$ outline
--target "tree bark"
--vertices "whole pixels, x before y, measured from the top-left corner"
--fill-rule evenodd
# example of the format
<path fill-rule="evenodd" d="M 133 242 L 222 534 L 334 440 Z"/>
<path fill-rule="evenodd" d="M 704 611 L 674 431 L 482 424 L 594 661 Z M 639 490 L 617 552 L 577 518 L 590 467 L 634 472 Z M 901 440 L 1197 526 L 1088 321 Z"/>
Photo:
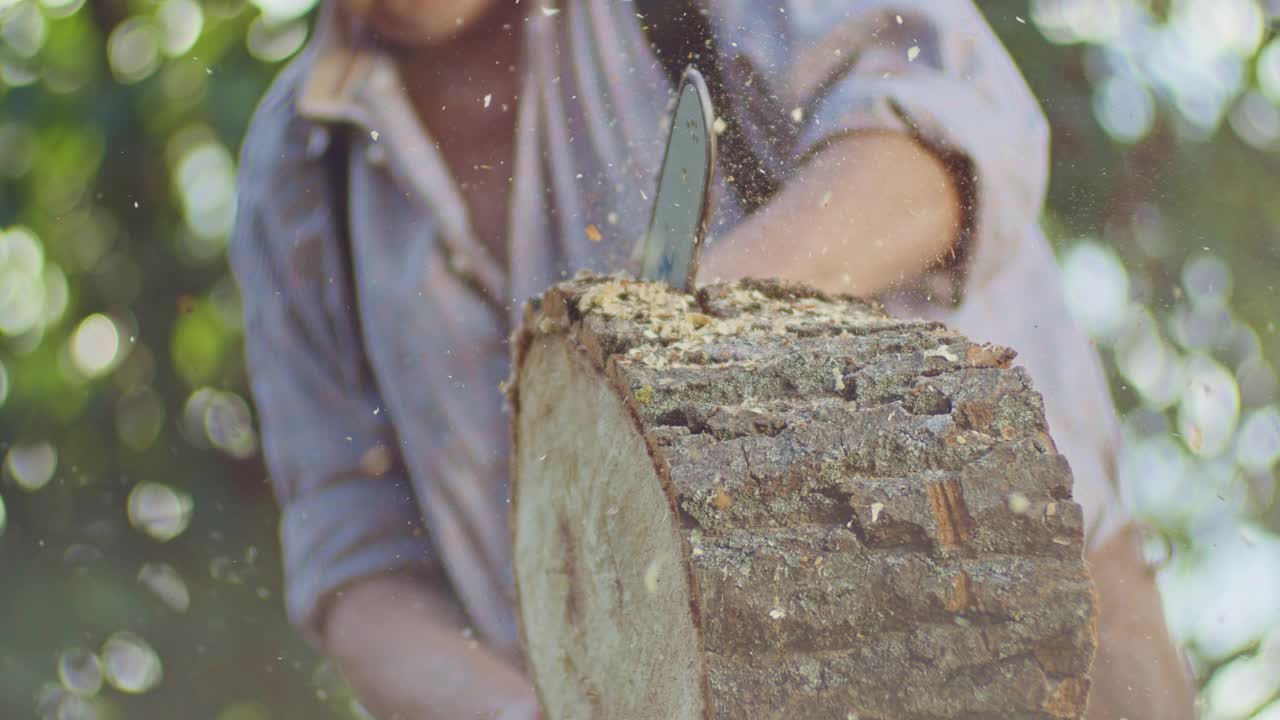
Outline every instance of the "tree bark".
<path fill-rule="evenodd" d="M 1007 348 L 977 345 L 936 323 L 889 318 L 871 304 L 778 282 L 745 281 L 683 294 L 660 285 L 581 274 L 530 304 L 514 341 L 513 379 L 509 387 L 514 433 L 512 522 L 519 621 L 533 679 L 547 718 L 856 718 L 860 720 L 960 718 L 1079 718 L 1084 710 L 1094 649 L 1095 597 L 1082 556 L 1082 512 L 1071 499 L 1071 472 L 1048 435 L 1040 397 Z"/>

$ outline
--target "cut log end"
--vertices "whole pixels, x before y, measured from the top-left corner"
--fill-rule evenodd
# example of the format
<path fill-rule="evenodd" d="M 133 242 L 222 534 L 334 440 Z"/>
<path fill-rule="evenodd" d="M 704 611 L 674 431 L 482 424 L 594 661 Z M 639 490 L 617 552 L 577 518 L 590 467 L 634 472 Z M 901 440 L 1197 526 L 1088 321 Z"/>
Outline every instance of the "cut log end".
<path fill-rule="evenodd" d="M 513 523 L 518 610 L 529 666 L 548 720 L 587 718 L 1077 718 L 1083 714 L 1093 650 L 1093 593 L 1083 561 L 1081 511 L 1070 499 L 1070 472 L 1047 438 L 1040 399 L 1006 349 L 976 345 L 934 323 L 897 320 L 858 300 L 828 297 L 801 286 L 758 281 L 710 287 L 694 298 L 659 285 L 585 276 L 555 287 L 529 309 L 518 336 L 509 394 L 514 412 Z"/>
<path fill-rule="evenodd" d="M 620 397 L 587 358 L 562 335 L 537 337 L 530 347 L 524 365 L 527 380 L 519 384 L 519 462 L 521 491 L 515 505 L 515 560 L 526 647 L 547 718 L 661 717 L 675 720 L 705 718 L 704 665 L 693 615 L 686 557 L 672 504 L 653 468 L 646 446 Z"/>

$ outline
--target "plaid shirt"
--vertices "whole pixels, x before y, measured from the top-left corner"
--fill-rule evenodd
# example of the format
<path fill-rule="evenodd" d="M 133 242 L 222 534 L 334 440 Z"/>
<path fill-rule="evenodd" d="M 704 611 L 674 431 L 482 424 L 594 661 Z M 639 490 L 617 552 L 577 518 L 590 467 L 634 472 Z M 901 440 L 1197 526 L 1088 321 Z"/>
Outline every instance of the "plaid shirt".
<path fill-rule="evenodd" d="M 311 46 L 284 70 L 258 109 L 242 152 L 238 222 L 230 256 L 243 293 L 252 388 L 263 428 L 265 455 L 280 505 L 289 617 L 315 641 L 327 598 L 345 583 L 377 572 L 414 571 L 451 588 L 489 645 L 517 659 L 508 517 L 508 431 L 499 384 L 509 372 L 507 339 L 523 300 L 580 268 L 607 272 L 630 267 L 652 205 L 640 191 L 654 187 L 665 138 L 664 119 L 672 89 L 628 1 L 563 0 L 558 14 L 528 2 L 506 267 L 498 263 L 474 235 L 461 192 L 413 111 L 390 57 L 345 37 L 329 2 Z M 962 1 L 788 0 L 784 8 L 748 0 L 706 0 L 732 105 L 721 113 L 744 121 L 749 142 L 782 177 L 835 138 L 871 128 L 900 131 L 953 158 L 960 157 L 973 200 L 958 262 L 885 300 L 896 313 L 938 318 L 974 338 L 1014 346 L 1042 393 L 1056 442 L 1074 468 L 1075 488 L 1094 546 L 1124 522 L 1114 494 L 1117 434 L 1114 413 L 1095 352 L 1068 316 L 1051 250 L 1037 226 L 1047 179 L 1048 131 L 1043 115 L 1010 59 L 973 5 Z M 327 164 L 334 126 L 350 127 L 345 148 L 346 228 L 335 221 L 333 176 Z M 744 213 L 719 181 L 710 243 L 726 235 Z M 594 243 L 583 230 L 592 224 L 604 238 Z"/>

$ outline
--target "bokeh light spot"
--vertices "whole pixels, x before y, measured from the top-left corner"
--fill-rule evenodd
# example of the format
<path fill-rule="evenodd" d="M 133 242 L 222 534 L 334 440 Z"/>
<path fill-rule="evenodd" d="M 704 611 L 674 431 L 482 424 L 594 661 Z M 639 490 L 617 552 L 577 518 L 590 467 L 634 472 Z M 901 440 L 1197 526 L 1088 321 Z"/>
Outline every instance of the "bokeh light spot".
<path fill-rule="evenodd" d="M 1208 659 L 1222 659 L 1256 642 L 1280 622 L 1280 605 L 1274 601 L 1280 594 L 1280 574 L 1274 571 L 1280 564 L 1280 537 L 1249 524 L 1223 523 L 1203 533 L 1198 539 L 1199 551 L 1194 559 L 1166 580 L 1164 598 L 1171 621 L 1184 637 L 1196 647 L 1201 657 Z M 1242 527 L 1251 529 L 1247 535 L 1241 532 Z"/>
<path fill-rule="evenodd" d="M 38 444 L 12 446 L 6 456 L 4 467 L 6 474 L 21 488 L 29 492 L 41 489 L 52 479 L 57 466 L 57 453 L 50 443 L 36 443 Z"/>
<path fill-rule="evenodd" d="M 159 66 L 161 34 L 150 20 L 142 17 L 134 17 L 120 23 L 110 34 L 107 46 L 108 57 L 113 72 L 118 80 L 123 83 L 135 83 L 147 77 Z"/>
<path fill-rule="evenodd" d="M 1280 699 L 1277 699 L 1259 712 L 1251 717 L 1251 720 L 1280 720 Z"/>
<path fill-rule="evenodd" d="M 237 394 L 206 387 L 197 390 L 189 396 L 183 411 L 183 426 L 188 439 L 195 447 L 214 447 L 242 460 L 257 451 L 257 440 L 248 403 Z"/>
<path fill-rule="evenodd" d="M 1239 418 L 1240 400 L 1234 375 L 1212 358 L 1204 355 L 1195 355 L 1190 358 L 1187 368 L 1187 384 L 1181 399 L 1178 412 L 1178 425 L 1181 436 L 1193 453 L 1206 457 L 1215 457 L 1228 448 Z"/>
<path fill-rule="evenodd" d="M 1152 518 L 1163 523 L 1173 523 L 1185 520 L 1191 511 L 1190 505 L 1199 499 L 1186 452 L 1166 435 L 1131 440 L 1125 447 L 1121 464 L 1121 488 L 1126 506 L 1143 517 Z"/>
<path fill-rule="evenodd" d="M 282 23 L 273 23 L 265 15 L 261 15 L 251 23 L 246 40 L 248 49 L 251 55 L 264 62 L 280 62 L 294 55 L 303 45 L 307 36 L 307 27 L 303 20 L 297 19 Z"/>
<path fill-rule="evenodd" d="M 1280 458 L 1280 410 L 1273 406 L 1269 406 L 1250 413 L 1241 426 L 1237 440 L 1237 458 L 1241 465 L 1250 470 L 1257 472 L 1267 472 Z"/>
<path fill-rule="evenodd" d="M 1177 306 L 1169 313 L 1168 326 L 1171 338 L 1184 348 L 1207 350 L 1217 348 L 1230 342 L 1234 323 L 1230 308 L 1224 303 L 1214 301 L 1210 298 L 1189 305 L 1185 304 Z"/>
<path fill-rule="evenodd" d="M 121 354 L 121 341 L 119 329 L 110 317 L 100 314 L 94 314 L 82 321 L 72 336 L 70 346 L 71 360 L 78 371 L 91 378 L 100 376 L 116 366 Z"/>
<path fill-rule="evenodd" d="M 203 413 L 203 427 L 205 436 L 213 446 L 223 450 L 232 456 L 243 459 L 249 457 L 256 451 L 257 444 L 248 403 L 238 395 L 228 392 L 217 392 L 212 396 Z"/>
<path fill-rule="evenodd" d="M 194 308 L 179 318 L 170 337 L 170 358 L 177 373 L 192 387 L 214 382 L 227 359 L 228 341 L 227 330 L 219 320 L 216 313 L 205 303 L 198 303 Z"/>
<path fill-rule="evenodd" d="M 160 658 L 148 643 L 138 635 L 128 632 L 117 632 L 107 639 L 100 652 L 106 679 L 111 686 L 124 693 L 135 694 L 145 693 L 156 686 L 162 680 L 162 666 Z"/>
<path fill-rule="evenodd" d="M 190 606 L 190 595 L 187 585 L 175 568 L 165 563 L 149 563 L 142 566 L 138 574 L 138 581 L 173 611 L 184 614 Z"/>
<path fill-rule="evenodd" d="M 1256 63 L 1256 71 L 1259 88 L 1272 103 L 1280 103 L 1280 37 L 1270 41 L 1264 49 L 1258 56 Z"/>
<path fill-rule="evenodd" d="M 1269 639 L 1263 642 L 1260 649 L 1252 655 L 1232 660 L 1215 673 L 1211 681 L 1205 688 L 1205 694 L 1215 711 L 1215 717 L 1232 718 L 1246 718 L 1280 692 L 1280 634 L 1273 632 Z"/>
<path fill-rule="evenodd" d="M 1113 36 L 1124 25 L 1122 17 L 1133 9 L 1131 5 L 1117 0 L 1035 0 L 1031 8 L 1032 19 L 1045 37 L 1053 42 L 1065 44 L 1084 42 L 1099 43 Z"/>
<path fill-rule="evenodd" d="M 59 701 L 65 696 L 70 694 L 60 685 L 56 683 L 44 683 L 36 693 L 35 712 L 38 717 L 44 720 L 55 715 Z"/>
<path fill-rule="evenodd" d="M 1068 303 L 1073 316 L 1086 332 L 1096 338 L 1109 338 L 1119 330 L 1124 320 L 1130 300 L 1129 274 L 1114 251 L 1094 241 L 1085 241 L 1077 244 L 1068 251 L 1063 261 L 1062 271 Z"/>
<path fill-rule="evenodd" d="M 187 53 L 200 37 L 204 23 L 204 16 L 200 5 L 192 0 L 167 0 L 159 9 L 157 14 L 163 29 L 163 52 L 170 57 L 176 57 Z"/>
<path fill-rule="evenodd" d="M 267 16 L 271 21 L 278 22 L 301 17 L 312 10 L 319 0 L 252 0 L 253 4 L 260 8 L 263 15 Z"/>
<path fill-rule="evenodd" d="M 33 71 L 31 64 L 21 64 L 0 58 L 0 81 L 12 87 L 21 87 L 33 84 L 39 79 L 39 75 Z"/>
<path fill-rule="evenodd" d="M 182 202 L 185 220 L 195 235 L 184 238 L 184 249 L 189 257 L 197 261 L 204 262 L 220 257 L 234 220 L 235 202 L 235 167 L 233 158 L 227 148 L 217 141 L 210 140 L 195 145 L 186 150 L 178 161 L 174 173 L 174 181 Z"/>
<path fill-rule="evenodd" d="M 206 448 L 212 446 L 205 431 L 205 413 L 218 392 L 215 388 L 204 387 L 196 390 L 189 395 L 183 409 L 183 429 L 188 441 L 195 447 Z"/>
<path fill-rule="evenodd" d="M 45 265 L 43 249 L 35 235 L 24 227 L 14 227 L 0 233 L 0 333 L 16 337 L 37 328 L 45 312 L 44 269 Z"/>
<path fill-rule="evenodd" d="M 192 498 L 184 493 L 180 493 L 169 486 L 157 483 L 141 483 L 132 490 L 127 501 L 128 518 L 134 527 L 155 539 L 164 542 L 171 540 L 181 534 L 189 526 L 194 504 Z"/>
<path fill-rule="evenodd" d="M 101 665 L 97 656 L 90 651 L 82 648 L 73 648 L 65 651 L 59 656 L 57 664 L 57 675 L 62 686 L 72 693 L 83 696 L 92 696 L 98 693 L 104 681 Z"/>
<path fill-rule="evenodd" d="M 1115 360 L 1118 371 L 1147 402 L 1152 408 L 1165 408 L 1177 400 L 1183 389 L 1183 369 L 1180 357 L 1159 333 L 1154 319 L 1146 308 L 1139 308 L 1127 313 L 1127 320 L 1115 343 Z"/>
<path fill-rule="evenodd" d="M 1280 109 L 1257 90 L 1251 90 L 1242 96 L 1233 108 L 1228 118 L 1231 126 L 1236 135 L 1252 146 L 1260 150 L 1271 150 L 1280 140 Z"/>
<path fill-rule="evenodd" d="M 72 17 L 84 4 L 84 0 L 40 0 L 40 4 L 45 6 L 45 14 L 54 19 Z"/>
<path fill-rule="evenodd" d="M 3 535 L 7 526 L 7 512 L 5 502 L 3 496 L 0 494 L 0 536 Z"/>
<path fill-rule="evenodd" d="M 1237 369 L 1237 381 L 1240 386 L 1241 396 L 1247 405 L 1260 406 L 1280 399 L 1280 384 L 1277 380 L 1275 369 L 1267 359 L 1260 354 L 1247 359 L 1241 363 Z"/>
<path fill-rule="evenodd" d="M 1182 283 L 1188 296 L 1193 303 L 1216 303 L 1225 302 L 1229 297 L 1232 285 L 1232 274 L 1229 266 L 1218 257 L 1210 255 L 1201 255 L 1190 260 L 1183 268 Z"/>
<path fill-rule="evenodd" d="M 23 227 L 14 227 L 0 234 L 0 260 L 3 260 L 3 267 L 29 274 L 39 273 L 43 267 L 44 258 L 42 249 L 35 235 L 29 230 Z"/>
<path fill-rule="evenodd" d="M 1115 75 L 1102 82 L 1095 93 L 1094 102 L 1094 112 L 1099 122 L 1111 137 L 1123 143 L 1134 143 L 1144 138 L 1152 128 L 1155 118 L 1155 102 L 1146 85 L 1126 75 Z"/>
<path fill-rule="evenodd" d="M 41 276 L 45 294 L 40 322 L 45 327 L 56 324 L 65 312 L 68 306 L 70 297 L 70 291 L 65 274 L 55 264 L 47 263 Z"/>
<path fill-rule="evenodd" d="M 64 690 L 54 701 L 53 710 L 43 717 L 55 720 L 100 720 L 103 716 L 93 699 L 81 696 Z"/>
<path fill-rule="evenodd" d="M 63 18 L 72 15 L 82 7 L 86 0 L 39 0 L 44 7 L 47 15 L 52 18 Z"/>
<path fill-rule="evenodd" d="M 0 17 L 0 36 L 7 48 L 21 58 L 28 59 L 34 57 L 42 48 L 48 35 L 48 24 L 38 5 L 31 2 L 23 2 Z"/>
<path fill-rule="evenodd" d="M 1196 29 L 1201 42 L 1211 43 L 1215 50 L 1243 57 L 1250 57 L 1255 53 L 1263 37 L 1265 22 L 1262 10 L 1255 0 L 1181 0 L 1183 17 L 1179 18 L 1187 27 Z"/>

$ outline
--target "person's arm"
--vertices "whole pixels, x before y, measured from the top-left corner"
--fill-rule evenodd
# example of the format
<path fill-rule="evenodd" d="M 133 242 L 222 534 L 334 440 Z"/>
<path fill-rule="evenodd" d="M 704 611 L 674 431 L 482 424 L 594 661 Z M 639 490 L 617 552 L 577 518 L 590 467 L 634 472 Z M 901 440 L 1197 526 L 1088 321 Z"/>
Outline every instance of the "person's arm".
<path fill-rule="evenodd" d="M 729 57 L 722 57 L 734 118 L 770 167 L 786 181 L 777 195 L 708 250 L 700 273 L 702 282 L 746 276 L 775 277 L 809 282 L 826 290 L 871 296 L 916 277 L 941 258 L 964 290 L 978 288 L 998 271 L 1039 217 L 1047 179 L 1048 139 L 1045 119 L 1010 59 L 971 2 L 901 3 L 885 0 L 829 1 L 776 14 L 742 2 L 709 5 L 720 38 L 734 37 Z M 1183 720 L 1194 716 L 1194 686 L 1166 631 L 1158 588 L 1128 528 L 1087 555 L 1099 594 L 1098 642 L 1088 719 Z"/>
<path fill-rule="evenodd" d="M 350 292 L 346 262 L 327 202 L 332 195 L 322 161 L 307 154 L 307 128 L 293 117 L 287 72 L 259 108 L 242 153 L 237 223 L 230 249 L 232 268 L 241 290 L 250 382 L 262 432 L 264 457 L 281 510 L 280 533 L 284 560 L 286 606 L 290 620 L 313 644 L 334 657 L 364 703 L 381 719 L 479 718 L 485 720 L 533 720 L 537 716 L 531 688 L 514 668 L 470 643 L 462 634 L 462 614 L 422 523 L 421 508 L 400 456 L 399 441 L 367 362 Z"/>
<path fill-rule="evenodd" d="M 1195 690 L 1186 664 L 1179 656 L 1168 634 L 1155 573 L 1143 559 L 1137 528 L 1130 524 L 1089 554 L 1088 559 L 1098 595 L 1097 635 L 1099 643 L 1092 671 L 1092 688 L 1086 717 L 1090 720 L 1192 720 L 1195 716 Z"/>
<path fill-rule="evenodd" d="M 464 632 L 466 620 L 451 597 L 420 579 L 389 575 L 366 578 L 334 594 L 323 631 L 325 648 L 366 707 L 378 718 L 416 720 L 463 718 L 489 720 L 534 720 L 539 717 L 537 700 L 525 677 Z"/>
<path fill-rule="evenodd" d="M 898 283 L 912 279 L 951 252 L 962 221 L 960 198 L 952 175 L 936 155 L 905 134 L 890 132 L 863 132 L 844 137 L 818 153 L 769 203 L 734 230 L 729 238 L 709 249 L 700 273 L 703 281 L 772 276 L 806 282 L 828 292 L 873 296 Z"/>
<path fill-rule="evenodd" d="M 717 251 L 709 250 L 701 271 L 702 282 L 743 277 L 776 277 L 809 283 L 828 292 L 875 296 L 894 284 L 911 280 L 951 251 L 962 215 L 955 185 L 944 164 L 910 137 L 900 134 L 868 133 L 852 135 L 829 147 L 763 208 L 733 233 Z M 1145 566 L 1132 526 L 1087 555 L 1099 597 L 1098 642 L 1088 720 L 1190 720 L 1194 715 L 1194 686 L 1166 631 L 1159 591 L 1153 573 Z"/>

